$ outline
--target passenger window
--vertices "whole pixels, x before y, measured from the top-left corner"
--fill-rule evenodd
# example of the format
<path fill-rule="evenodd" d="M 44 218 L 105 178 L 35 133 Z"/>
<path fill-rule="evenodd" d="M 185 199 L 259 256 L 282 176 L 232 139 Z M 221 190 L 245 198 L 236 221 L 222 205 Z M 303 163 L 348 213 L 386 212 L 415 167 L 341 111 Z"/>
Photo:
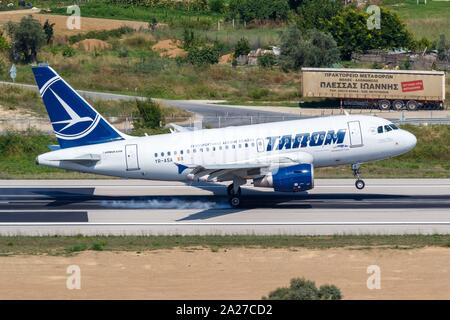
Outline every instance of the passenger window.
<path fill-rule="evenodd" d="M 235 149 L 236 146 L 234 145 L 232 145 L 232 149 Z"/>
<path fill-rule="evenodd" d="M 186 151 L 188 155 L 190 153 L 190 149 L 188 149 Z"/>
<path fill-rule="evenodd" d="M 245 143 L 245 148 L 248 148 L 248 143 Z"/>
<path fill-rule="evenodd" d="M 156 153 L 155 152 L 154 157 L 158 157 L 158 154 Z"/>
<path fill-rule="evenodd" d="M 174 151 L 174 155 L 177 155 L 177 151 Z"/>
<path fill-rule="evenodd" d="M 209 151 L 209 148 L 206 148 L 206 151 Z"/>
<path fill-rule="evenodd" d="M 180 150 L 180 154 L 183 155 L 183 150 Z"/>
<path fill-rule="evenodd" d="M 222 146 L 219 146 L 219 150 L 222 150 Z"/>
<path fill-rule="evenodd" d="M 164 152 L 161 152 L 161 157 L 164 157 Z"/>
<path fill-rule="evenodd" d="M 214 147 L 212 147 L 212 151 L 216 151 L 216 148 Z"/>
<path fill-rule="evenodd" d="M 379 133 L 383 133 L 383 126 L 379 126 L 377 129 L 378 134 Z"/>
<path fill-rule="evenodd" d="M 169 152 L 167 152 L 167 155 L 170 156 L 172 154 Z"/>
<path fill-rule="evenodd" d="M 390 126 L 386 125 L 384 127 L 386 131 L 387 132 L 392 131 L 392 128 Z"/>
<path fill-rule="evenodd" d="M 196 153 L 196 149 L 193 149 L 193 153 Z"/>

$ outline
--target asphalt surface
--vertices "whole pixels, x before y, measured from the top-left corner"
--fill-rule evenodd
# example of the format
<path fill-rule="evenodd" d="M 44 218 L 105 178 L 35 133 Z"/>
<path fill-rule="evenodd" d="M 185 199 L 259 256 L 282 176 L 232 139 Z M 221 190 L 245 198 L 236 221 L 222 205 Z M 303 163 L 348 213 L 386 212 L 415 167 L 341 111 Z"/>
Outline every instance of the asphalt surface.
<path fill-rule="evenodd" d="M 136 235 L 151 234 L 320 234 L 357 234 L 450 233 L 450 179 L 433 180 L 407 179 L 390 180 L 366 180 L 366 190 L 356 191 L 352 180 L 317 180 L 316 187 L 308 193 L 290 194 L 275 193 L 268 189 L 259 189 L 248 186 L 243 189 L 243 207 L 238 209 L 231 208 L 227 202 L 225 184 L 200 184 L 189 186 L 182 183 L 122 180 L 0 181 L 0 234 L 6 235 L 17 234 L 37 235 L 60 234 L 132 234 Z"/>

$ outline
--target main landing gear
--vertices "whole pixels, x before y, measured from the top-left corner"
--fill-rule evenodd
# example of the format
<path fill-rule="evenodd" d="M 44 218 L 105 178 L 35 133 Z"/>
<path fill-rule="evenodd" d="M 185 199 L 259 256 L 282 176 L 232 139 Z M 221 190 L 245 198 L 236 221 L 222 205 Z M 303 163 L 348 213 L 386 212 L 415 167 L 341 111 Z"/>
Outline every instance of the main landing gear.
<path fill-rule="evenodd" d="M 359 163 L 355 164 L 352 164 L 352 168 L 353 174 L 357 179 L 355 183 L 355 187 L 360 190 L 364 189 L 365 185 L 365 183 L 362 179 L 360 175 L 360 167 L 361 167 Z"/>
<path fill-rule="evenodd" d="M 227 192 L 229 200 L 230 205 L 235 208 L 239 207 L 241 203 L 241 187 L 237 185 L 236 188 L 234 182 L 227 187 Z"/>

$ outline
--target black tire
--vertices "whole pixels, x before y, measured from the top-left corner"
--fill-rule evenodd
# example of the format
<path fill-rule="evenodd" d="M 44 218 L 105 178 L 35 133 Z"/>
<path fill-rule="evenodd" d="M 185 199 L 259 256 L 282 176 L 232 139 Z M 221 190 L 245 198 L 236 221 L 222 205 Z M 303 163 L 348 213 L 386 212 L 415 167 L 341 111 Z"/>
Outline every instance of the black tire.
<path fill-rule="evenodd" d="M 227 191 L 228 196 L 231 196 L 233 192 L 234 185 L 232 184 L 230 184 L 229 186 L 228 184 Z"/>
<path fill-rule="evenodd" d="M 378 103 L 378 105 L 380 110 L 384 110 L 385 111 L 390 110 L 391 104 L 389 100 L 380 100 Z"/>
<path fill-rule="evenodd" d="M 231 184 L 227 187 L 227 193 L 229 197 L 235 196 L 234 195 L 234 185 L 233 183 Z M 239 187 L 238 190 L 237 195 L 240 196 L 241 194 L 241 187 Z"/>
<path fill-rule="evenodd" d="M 392 105 L 394 110 L 400 111 L 401 110 L 404 108 L 404 102 L 400 100 L 395 100 Z"/>
<path fill-rule="evenodd" d="M 236 208 L 240 207 L 241 203 L 241 200 L 239 196 L 234 196 L 230 197 L 229 201 L 230 205 L 234 208 Z"/>
<path fill-rule="evenodd" d="M 418 109 L 418 105 L 417 101 L 413 100 L 409 100 L 406 105 L 407 109 L 410 111 L 416 111 Z"/>
<path fill-rule="evenodd" d="M 365 185 L 365 182 L 363 180 L 359 179 L 355 182 L 355 187 L 359 190 L 360 190 L 364 189 Z"/>

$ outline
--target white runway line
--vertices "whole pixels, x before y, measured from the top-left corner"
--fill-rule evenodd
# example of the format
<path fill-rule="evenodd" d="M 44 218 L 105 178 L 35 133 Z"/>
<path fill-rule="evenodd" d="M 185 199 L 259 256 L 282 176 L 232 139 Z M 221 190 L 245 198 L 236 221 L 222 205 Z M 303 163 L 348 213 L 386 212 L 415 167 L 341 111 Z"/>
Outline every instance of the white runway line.
<path fill-rule="evenodd" d="M 355 225 L 359 226 L 383 225 L 381 226 L 390 225 L 450 225 L 450 221 L 349 221 L 347 222 L 337 221 L 317 222 L 312 221 L 308 222 L 104 222 L 100 223 L 96 222 L 28 222 L 19 223 L 15 222 L 9 223 L 0 223 L 0 227 L 5 226 L 310 226 L 338 226 Z"/>

